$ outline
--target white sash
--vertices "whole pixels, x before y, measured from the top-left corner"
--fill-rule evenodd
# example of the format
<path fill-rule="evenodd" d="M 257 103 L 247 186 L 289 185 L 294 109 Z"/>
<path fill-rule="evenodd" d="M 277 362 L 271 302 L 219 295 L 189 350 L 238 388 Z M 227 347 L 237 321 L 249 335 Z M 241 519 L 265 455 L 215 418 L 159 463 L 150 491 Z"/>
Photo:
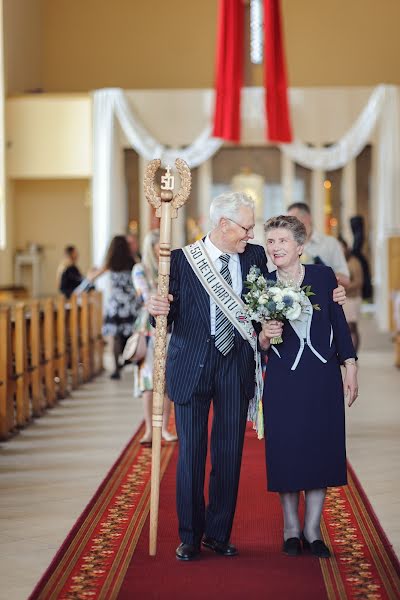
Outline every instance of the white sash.
<path fill-rule="evenodd" d="M 262 374 L 261 359 L 257 343 L 257 334 L 245 310 L 245 306 L 241 299 L 215 268 L 207 252 L 204 242 L 200 240 L 182 249 L 191 267 L 208 294 L 241 335 L 253 348 L 256 367 L 255 374 L 255 394 L 249 404 L 248 415 L 248 420 L 252 421 L 254 429 L 256 429 L 259 440 L 264 436 L 262 405 L 263 383 Z"/>

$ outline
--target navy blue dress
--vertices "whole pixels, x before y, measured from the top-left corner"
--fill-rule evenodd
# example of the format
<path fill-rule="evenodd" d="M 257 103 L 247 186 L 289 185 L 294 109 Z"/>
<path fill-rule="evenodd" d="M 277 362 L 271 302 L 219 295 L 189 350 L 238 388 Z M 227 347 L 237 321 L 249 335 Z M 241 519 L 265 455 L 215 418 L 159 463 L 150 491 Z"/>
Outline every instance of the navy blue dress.
<path fill-rule="evenodd" d="M 346 466 L 344 398 L 340 365 L 345 359 L 356 357 L 349 330 L 342 308 L 332 300 L 333 289 L 337 287 L 336 277 L 330 267 L 318 265 L 306 265 L 303 285 L 311 285 L 315 295 L 310 298 L 312 304 L 319 304 L 322 310 L 313 312 L 306 339 L 301 338 L 289 322 L 285 322 L 283 330 L 283 342 L 269 349 L 263 400 L 265 429 L 268 491 L 289 492 L 343 485 L 347 483 Z M 275 280 L 276 274 L 272 273 L 269 278 Z"/>

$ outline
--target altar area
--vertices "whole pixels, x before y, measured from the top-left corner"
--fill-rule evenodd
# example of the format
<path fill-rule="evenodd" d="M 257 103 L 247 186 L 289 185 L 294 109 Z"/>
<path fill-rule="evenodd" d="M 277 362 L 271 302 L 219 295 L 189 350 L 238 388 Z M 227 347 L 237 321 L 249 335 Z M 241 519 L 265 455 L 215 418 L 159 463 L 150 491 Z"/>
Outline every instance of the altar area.
<path fill-rule="evenodd" d="M 100 264 L 112 235 L 127 231 L 129 222 L 133 221 L 141 239 L 154 224 L 143 190 L 143 173 L 148 160 L 161 158 L 165 166 L 180 156 L 187 161 L 193 172 L 193 186 L 191 198 L 185 210 L 181 211 L 173 229 L 174 247 L 185 245 L 195 230 L 200 235 L 208 229 L 208 204 L 214 195 L 233 185 L 231 175 L 241 176 L 246 169 L 264 180 L 257 204 L 257 241 L 262 244 L 262 222 L 271 215 L 283 211 L 291 201 L 305 201 L 310 204 L 316 230 L 327 231 L 327 190 L 323 183 L 340 170 L 340 180 L 331 192 L 336 192 L 336 203 L 330 215 L 331 234 L 340 233 L 351 242 L 349 217 L 362 213 L 367 227 L 366 250 L 371 262 L 375 286 L 376 314 L 380 328 L 388 329 L 390 316 L 390 298 L 388 240 L 400 233 L 400 205 L 396 194 L 400 184 L 400 150 L 399 87 L 382 85 L 377 87 L 289 88 L 289 98 L 295 142 L 273 146 L 265 141 L 264 88 L 244 88 L 242 92 L 241 143 L 236 145 L 211 137 L 214 91 L 209 89 L 137 90 L 105 89 L 89 94 L 46 94 L 20 96 L 6 100 L 8 200 L 22 206 L 31 189 L 46 188 L 51 180 L 57 186 L 68 185 L 69 198 L 79 195 L 81 201 L 74 206 L 74 219 L 80 221 L 80 234 L 84 260 L 89 264 Z M 369 162 L 361 179 L 357 157 L 366 146 L 369 151 Z M 45 281 L 55 264 L 50 250 L 43 268 Z M 62 223 L 54 222 L 52 228 L 57 239 L 62 231 Z M 29 225 L 25 224 L 18 242 L 29 236 Z M 215 176 L 221 166 L 229 175 Z"/>

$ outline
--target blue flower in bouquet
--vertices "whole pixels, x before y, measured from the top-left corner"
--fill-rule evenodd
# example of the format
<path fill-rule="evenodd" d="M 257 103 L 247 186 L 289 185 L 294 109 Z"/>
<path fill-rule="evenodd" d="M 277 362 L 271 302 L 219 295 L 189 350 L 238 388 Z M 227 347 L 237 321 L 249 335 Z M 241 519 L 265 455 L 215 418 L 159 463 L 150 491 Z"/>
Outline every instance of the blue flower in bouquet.
<path fill-rule="evenodd" d="M 277 307 L 276 302 L 273 300 L 269 300 L 266 305 L 267 310 L 271 313 L 271 314 L 275 312 Z"/>
<path fill-rule="evenodd" d="M 287 295 L 285 295 L 282 300 L 286 307 L 292 307 L 293 305 L 293 298 L 291 296 Z"/>

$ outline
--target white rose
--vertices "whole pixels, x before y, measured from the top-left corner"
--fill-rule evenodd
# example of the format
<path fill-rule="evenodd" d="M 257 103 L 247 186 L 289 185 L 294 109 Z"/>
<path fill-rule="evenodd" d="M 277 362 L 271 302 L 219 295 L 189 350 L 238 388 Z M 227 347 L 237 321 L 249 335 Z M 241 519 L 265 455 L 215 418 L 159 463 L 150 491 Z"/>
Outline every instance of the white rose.
<path fill-rule="evenodd" d="M 284 310 L 285 306 L 286 305 L 282 302 L 277 302 L 276 307 L 277 310 L 280 311 Z"/>
<path fill-rule="evenodd" d="M 300 294 L 297 292 L 289 288 L 290 289 L 284 289 L 283 292 L 283 296 L 287 296 L 293 299 L 294 301 L 299 302 L 300 300 Z"/>
<path fill-rule="evenodd" d="M 286 318 L 289 320 L 294 320 L 298 319 L 301 313 L 301 305 L 296 302 L 287 310 L 286 314 Z"/>
<path fill-rule="evenodd" d="M 266 304 L 268 301 L 268 296 L 265 294 L 261 294 L 259 298 L 258 299 L 258 303 L 262 305 Z"/>
<path fill-rule="evenodd" d="M 273 293 L 272 295 L 272 299 L 273 299 L 275 303 L 281 303 L 283 299 L 283 295 L 281 291 L 282 290 L 278 290 L 278 291 Z"/>
<path fill-rule="evenodd" d="M 281 288 L 277 286 L 272 286 L 268 288 L 271 295 L 277 294 L 281 294 L 282 292 Z"/>

